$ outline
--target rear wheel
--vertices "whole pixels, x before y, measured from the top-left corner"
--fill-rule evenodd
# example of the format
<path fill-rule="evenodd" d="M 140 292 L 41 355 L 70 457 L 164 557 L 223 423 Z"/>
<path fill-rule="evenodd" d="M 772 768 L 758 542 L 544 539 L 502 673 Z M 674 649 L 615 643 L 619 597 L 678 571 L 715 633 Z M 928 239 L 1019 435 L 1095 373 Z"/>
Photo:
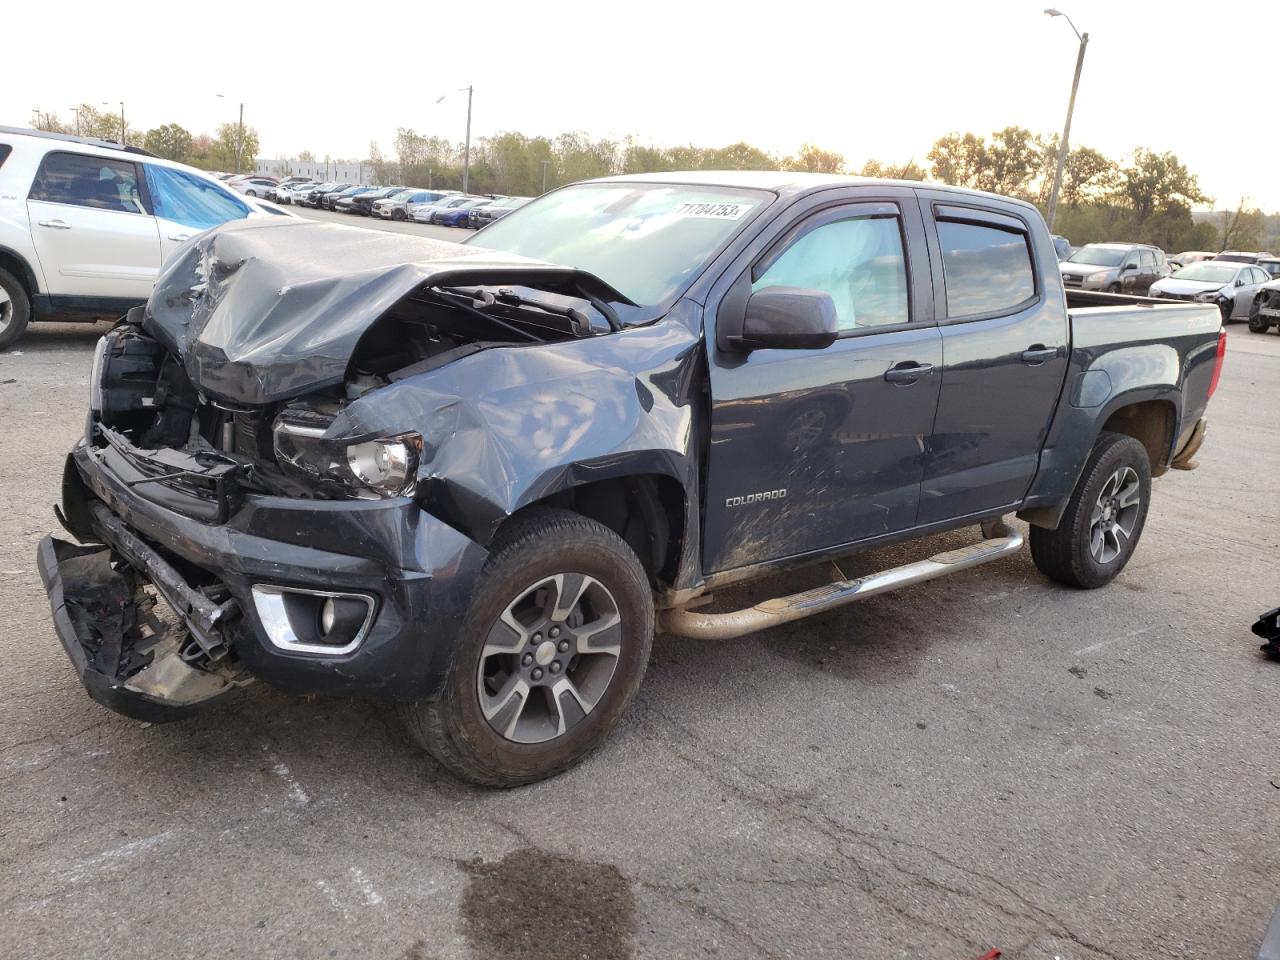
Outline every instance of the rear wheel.
<path fill-rule="evenodd" d="M 1106 585 L 1124 568 L 1136 547 L 1144 527 L 1150 499 L 1151 473 L 1146 448 L 1131 436 L 1107 432 L 1099 438 L 1057 528 L 1050 530 L 1032 526 L 1030 542 L 1033 559 L 1039 569 L 1053 580 L 1075 587 L 1091 589 Z"/>
<path fill-rule="evenodd" d="M 654 612 L 648 579 L 634 552 L 617 534 L 596 522 L 564 510 L 540 510 L 514 522 L 496 541 L 473 598 L 440 699 L 409 704 L 403 711 L 410 730 L 428 752 L 458 777 L 482 785 L 510 787 L 551 777 L 576 764 L 601 743 L 633 700 L 646 669 L 653 633 Z"/>
<path fill-rule="evenodd" d="M 30 318 L 30 301 L 26 290 L 16 277 L 4 270 L 0 270 L 0 350 L 5 349 L 17 341 L 24 333 Z"/>

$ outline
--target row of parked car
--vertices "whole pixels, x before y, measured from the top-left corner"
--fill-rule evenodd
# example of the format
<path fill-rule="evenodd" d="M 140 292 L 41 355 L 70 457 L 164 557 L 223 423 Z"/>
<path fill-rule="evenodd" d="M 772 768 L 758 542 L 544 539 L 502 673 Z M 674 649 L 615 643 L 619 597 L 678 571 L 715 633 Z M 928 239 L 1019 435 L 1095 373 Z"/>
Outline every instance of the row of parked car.
<path fill-rule="evenodd" d="M 1254 332 L 1265 332 L 1272 326 L 1280 326 L 1280 257 L 1266 252 L 1227 251 L 1220 253 L 1189 251 L 1169 257 L 1159 248 L 1148 244 L 1092 243 L 1075 250 L 1059 263 L 1065 288 L 1078 289 L 1217 304 L 1225 321 L 1246 320 Z"/>
<path fill-rule="evenodd" d="M 296 205 L 358 215 L 478 229 L 528 202 L 532 198 L 497 195 L 469 195 L 451 190 L 432 190 L 396 185 L 383 187 L 337 182 L 318 183 L 302 177 L 291 177 L 278 181 L 272 181 L 263 196 L 281 205 Z M 257 181 L 271 178 L 253 178 L 245 189 L 264 189 Z"/>

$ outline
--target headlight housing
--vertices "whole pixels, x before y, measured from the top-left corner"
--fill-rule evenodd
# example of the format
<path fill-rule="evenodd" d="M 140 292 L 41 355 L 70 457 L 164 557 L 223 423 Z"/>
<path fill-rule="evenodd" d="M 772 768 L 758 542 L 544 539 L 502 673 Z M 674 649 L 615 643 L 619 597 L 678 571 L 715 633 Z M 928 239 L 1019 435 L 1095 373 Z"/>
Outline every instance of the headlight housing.
<path fill-rule="evenodd" d="M 329 422 L 321 418 L 300 416 L 286 412 L 278 416 L 273 426 L 273 446 L 278 464 L 285 471 L 310 480 L 340 495 L 366 499 L 389 498 L 411 495 L 414 491 L 417 470 L 423 447 L 421 434 L 410 432 L 388 437 L 373 437 L 356 440 L 334 440 L 323 437 Z"/>
<path fill-rule="evenodd" d="M 1223 297 L 1223 291 L 1219 289 L 1196 294 L 1194 300 L 1201 302 L 1216 302 Z"/>

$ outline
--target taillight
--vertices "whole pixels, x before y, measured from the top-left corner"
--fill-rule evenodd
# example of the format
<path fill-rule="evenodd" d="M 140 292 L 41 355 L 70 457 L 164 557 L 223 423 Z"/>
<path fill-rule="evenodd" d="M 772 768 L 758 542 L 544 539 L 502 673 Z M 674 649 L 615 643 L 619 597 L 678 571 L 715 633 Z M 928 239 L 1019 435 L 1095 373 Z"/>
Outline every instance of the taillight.
<path fill-rule="evenodd" d="M 1227 339 L 1226 329 L 1222 329 L 1219 336 L 1215 361 L 1211 379 L 1208 389 L 1208 398 L 1212 397 L 1218 386 L 1224 362 Z"/>

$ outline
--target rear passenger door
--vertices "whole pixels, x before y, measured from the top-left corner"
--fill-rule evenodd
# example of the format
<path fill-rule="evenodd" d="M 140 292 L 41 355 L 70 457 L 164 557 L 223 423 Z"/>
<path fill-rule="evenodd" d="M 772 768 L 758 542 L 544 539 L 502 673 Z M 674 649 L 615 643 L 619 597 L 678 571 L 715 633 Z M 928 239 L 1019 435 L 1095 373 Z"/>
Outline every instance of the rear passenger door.
<path fill-rule="evenodd" d="M 758 349 L 745 353 L 726 347 L 718 336 L 708 336 L 712 410 L 704 518 L 704 570 L 714 572 L 817 551 L 910 528 L 916 523 L 926 439 L 932 429 L 938 396 L 941 338 L 934 322 L 927 249 L 918 207 L 909 188 L 833 190 L 804 200 L 758 237 L 713 288 L 706 307 L 718 331 L 755 291 L 774 286 L 820 289 L 833 296 L 841 335 L 825 349 Z"/>
<path fill-rule="evenodd" d="M 156 222 L 147 208 L 136 162 L 69 152 L 52 151 L 43 158 L 28 194 L 27 206 L 33 240 L 50 294 L 57 296 L 146 299 L 150 294 L 162 258 Z"/>
<path fill-rule="evenodd" d="M 1017 204 L 924 190 L 920 194 L 931 250 L 935 296 L 944 354 L 938 415 L 928 446 L 919 517 L 921 525 L 1014 507 L 1022 501 L 1037 470 L 1044 442 L 1065 380 L 1069 350 L 1069 325 L 1053 247 L 1043 229 L 1032 230 L 1029 211 Z"/>

